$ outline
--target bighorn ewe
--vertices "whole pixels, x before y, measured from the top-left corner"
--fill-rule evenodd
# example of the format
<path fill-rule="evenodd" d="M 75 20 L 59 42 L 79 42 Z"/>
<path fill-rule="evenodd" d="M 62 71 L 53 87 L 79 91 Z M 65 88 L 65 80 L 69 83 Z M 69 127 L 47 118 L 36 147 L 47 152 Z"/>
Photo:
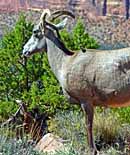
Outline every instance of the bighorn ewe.
<path fill-rule="evenodd" d="M 47 51 L 48 58 L 50 66 L 51 66 L 52 70 L 59 81 L 63 89 L 64 94 L 69 98 L 71 102 L 78 102 L 81 106 L 85 114 L 86 122 L 86 126 L 88 133 L 88 139 L 92 154 L 97 154 L 95 143 L 94 143 L 92 130 L 93 124 L 93 120 L 94 108 L 95 106 L 114 107 L 124 107 L 130 105 L 130 48 L 126 48 L 122 49 L 106 51 L 85 49 L 87 50 L 84 54 L 81 50 L 77 53 L 72 52 L 67 49 L 64 44 L 60 39 L 59 35 L 58 30 L 64 28 L 67 22 L 66 18 L 60 23 L 56 25 L 50 23 L 46 20 L 46 16 L 48 15 L 53 18 L 56 18 L 62 15 L 68 15 L 72 17 L 74 16 L 70 12 L 64 11 L 58 11 L 52 14 L 52 16 L 49 10 L 45 10 L 41 17 L 40 23 L 33 29 L 33 33 L 30 39 L 24 47 L 23 51 L 23 55 L 27 57 L 39 51 L 43 50 Z M 57 33 L 54 33 L 55 29 Z"/>

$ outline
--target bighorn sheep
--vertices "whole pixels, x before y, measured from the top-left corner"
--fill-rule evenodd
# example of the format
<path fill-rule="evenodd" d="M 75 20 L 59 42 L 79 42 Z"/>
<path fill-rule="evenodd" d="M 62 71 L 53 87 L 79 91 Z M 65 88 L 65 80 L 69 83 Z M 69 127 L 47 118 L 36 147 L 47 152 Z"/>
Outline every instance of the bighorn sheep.
<path fill-rule="evenodd" d="M 47 51 L 48 60 L 52 70 L 59 81 L 64 93 L 70 100 L 72 102 L 80 103 L 85 115 L 86 121 L 86 126 L 88 133 L 88 139 L 92 154 L 97 154 L 97 150 L 93 139 L 93 135 L 92 131 L 93 125 L 94 106 L 113 107 L 124 107 L 130 105 L 130 48 L 126 48 L 122 49 L 105 51 L 104 50 L 86 49 L 85 53 L 81 51 L 77 53 L 70 51 L 66 48 L 64 44 L 59 37 L 58 30 L 64 28 L 67 22 L 66 18 L 60 23 L 56 25 L 49 23 L 46 19 L 47 14 L 48 16 L 56 18 L 62 15 L 68 15 L 73 17 L 72 13 L 65 11 L 63 12 L 61 11 L 53 13 L 52 16 L 49 10 L 45 10 L 41 17 L 40 23 L 33 29 L 33 33 L 30 39 L 26 44 L 23 49 L 23 55 L 27 57 L 39 51 L 43 50 Z M 53 33 L 55 29 L 57 33 Z"/>

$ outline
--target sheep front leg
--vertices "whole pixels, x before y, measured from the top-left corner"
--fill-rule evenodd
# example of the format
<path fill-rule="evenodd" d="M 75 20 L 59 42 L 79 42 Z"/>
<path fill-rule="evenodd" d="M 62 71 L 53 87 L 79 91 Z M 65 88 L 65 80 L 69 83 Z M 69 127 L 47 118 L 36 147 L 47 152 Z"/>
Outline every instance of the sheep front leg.
<path fill-rule="evenodd" d="M 85 122 L 86 128 L 88 135 L 88 142 L 91 150 L 90 150 L 92 154 L 90 155 L 96 155 L 97 154 L 97 150 L 94 142 L 93 133 L 93 121 L 94 113 L 94 109 L 93 105 L 86 103 L 82 103 L 81 106 L 85 116 Z"/>

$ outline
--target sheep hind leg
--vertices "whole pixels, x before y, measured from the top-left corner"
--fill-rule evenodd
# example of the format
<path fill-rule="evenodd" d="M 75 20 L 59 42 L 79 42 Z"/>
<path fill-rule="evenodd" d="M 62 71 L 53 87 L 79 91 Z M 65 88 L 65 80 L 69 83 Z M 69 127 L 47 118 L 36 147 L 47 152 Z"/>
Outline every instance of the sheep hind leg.
<path fill-rule="evenodd" d="M 93 123 L 94 111 L 94 107 L 92 105 L 85 102 L 86 103 L 82 103 L 81 106 L 85 116 L 85 123 L 88 136 L 88 141 L 90 148 L 91 155 L 97 155 L 97 150 L 94 142 L 93 133 Z"/>

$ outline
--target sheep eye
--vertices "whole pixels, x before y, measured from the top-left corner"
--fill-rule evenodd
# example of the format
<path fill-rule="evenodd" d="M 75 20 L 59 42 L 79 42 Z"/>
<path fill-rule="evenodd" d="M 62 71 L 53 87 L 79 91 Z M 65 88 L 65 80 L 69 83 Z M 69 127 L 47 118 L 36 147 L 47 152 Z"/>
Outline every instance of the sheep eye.
<path fill-rule="evenodd" d="M 34 36 L 39 39 L 43 38 L 42 37 L 42 33 L 38 32 L 39 33 L 34 33 Z"/>
<path fill-rule="evenodd" d="M 35 34 L 38 32 L 35 30 L 32 32 Z"/>

